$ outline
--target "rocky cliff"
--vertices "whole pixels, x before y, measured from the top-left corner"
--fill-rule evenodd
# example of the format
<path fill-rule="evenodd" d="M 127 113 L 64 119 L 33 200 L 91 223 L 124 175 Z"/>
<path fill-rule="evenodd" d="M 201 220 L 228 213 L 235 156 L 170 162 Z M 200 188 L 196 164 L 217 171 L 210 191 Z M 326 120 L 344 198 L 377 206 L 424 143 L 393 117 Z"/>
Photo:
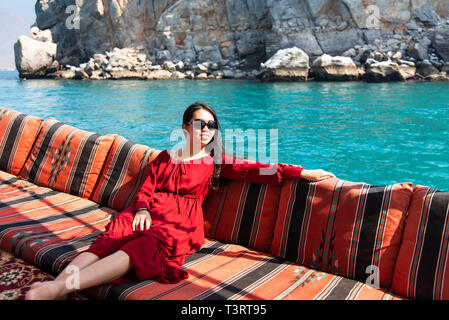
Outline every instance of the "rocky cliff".
<path fill-rule="evenodd" d="M 357 65 L 365 64 L 366 59 L 385 60 L 399 52 L 402 58 L 410 62 L 430 64 L 441 72 L 449 60 L 449 0 L 268 0 L 38 0 L 36 4 L 36 22 L 35 35 L 48 29 L 52 35 L 45 39 L 56 44 L 57 48 L 51 70 L 88 63 L 98 64 L 93 55 L 110 57 L 115 48 L 131 48 L 146 56 L 140 67 L 144 69 L 154 65 L 162 66 L 165 62 L 182 63 L 185 69 L 198 68 L 198 64 L 206 62 L 208 67 L 218 72 L 256 70 L 280 49 L 296 47 L 304 51 L 312 61 L 324 54 L 351 57 Z M 20 69 L 20 47 L 16 51 L 16 63 Z M 114 71 L 122 71 L 127 68 L 119 65 L 110 68 L 123 68 Z"/>

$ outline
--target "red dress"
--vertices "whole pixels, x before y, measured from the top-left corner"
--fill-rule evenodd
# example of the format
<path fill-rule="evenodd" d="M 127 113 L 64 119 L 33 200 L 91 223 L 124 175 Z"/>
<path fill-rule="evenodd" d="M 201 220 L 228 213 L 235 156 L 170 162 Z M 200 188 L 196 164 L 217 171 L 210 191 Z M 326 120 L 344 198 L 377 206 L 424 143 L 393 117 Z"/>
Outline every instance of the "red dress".
<path fill-rule="evenodd" d="M 187 271 L 182 270 L 182 265 L 187 257 L 201 247 L 204 243 L 204 226 L 202 204 L 211 189 L 209 182 L 214 169 L 213 159 L 210 155 L 194 160 L 175 160 L 167 150 L 162 150 L 151 164 L 148 176 L 139 191 L 133 199 L 130 206 L 122 211 L 106 226 L 106 231 L 85 251 L 94 253 L 102 258 L 121 249 L 129 255 L 134 271 L 112 282 L 119 284 L 127 281 L 152 279 L 162 283 L 175 283 L 188 277 Z M 242 163 L 235 159 L 227 156 L 223 156 L 220 176 L 236 180 L 246 181 L 263 184 L 279 184 L 285 179 L 300 179 L 302 167 L 282 164 L 272 165 L 253 161 Z M 135 211 L 140 208 L 146 208 L 150 211 L 152 220 L 151 227 L 144 231 L 132 231 L 132 224 Z M 271 168 L 273 174 L 261 173 L 260 168 Z"/>

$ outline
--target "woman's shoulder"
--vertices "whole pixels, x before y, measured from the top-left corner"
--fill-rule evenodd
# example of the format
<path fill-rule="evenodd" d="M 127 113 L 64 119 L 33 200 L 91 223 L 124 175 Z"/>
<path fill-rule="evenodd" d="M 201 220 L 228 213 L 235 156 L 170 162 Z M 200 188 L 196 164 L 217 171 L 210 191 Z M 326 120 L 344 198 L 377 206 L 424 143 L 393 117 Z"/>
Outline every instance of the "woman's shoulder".
<path fill-rule="evenodd" d="M 162 151 L 158 151 L 158 153 L 156 157 L 154 158 L 153 162 L 162 162 L 166 160 L 169 156 L 168 155 L 167 150 L 160 150 Z"/>

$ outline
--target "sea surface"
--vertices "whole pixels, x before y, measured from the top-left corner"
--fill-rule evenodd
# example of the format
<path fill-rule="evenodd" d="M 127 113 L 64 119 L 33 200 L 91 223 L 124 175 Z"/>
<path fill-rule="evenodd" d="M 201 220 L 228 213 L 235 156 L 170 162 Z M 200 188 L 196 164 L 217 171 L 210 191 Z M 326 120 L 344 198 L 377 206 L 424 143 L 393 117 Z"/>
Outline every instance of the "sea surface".
<path fill-rule="evenodd" d="M 359 82 L 262 83 L 258 81 L 235 80 L 203 81 L 128 81 L 20 80 L 15 71 L 0 71 L 0 106 L 45 118 L 52 117 L 78 128 L 102 134 L 116 133 L 136 142 L 161 150 L 171 148 L 182 143 L 179 133 L 183 113 L 186 107 L 196 101 L 208 102 L 216 111 L 220 121 L 222 137 L 226 141 L 226 133 L 249 136 L 243 146 L 234 141 L 233 151 L 264 162 L 298 164 L 310 169 L 321 169 L 332 172 L 341 179 L 378 185 L 404 182 L 425 185 L 449 192 L 449 83 L 439 82 L 401 82 L 376 84 Z M 278 149 L 270 151 L 270 144 Z M 257 142 L 259 148 L 253 146 Z"/>

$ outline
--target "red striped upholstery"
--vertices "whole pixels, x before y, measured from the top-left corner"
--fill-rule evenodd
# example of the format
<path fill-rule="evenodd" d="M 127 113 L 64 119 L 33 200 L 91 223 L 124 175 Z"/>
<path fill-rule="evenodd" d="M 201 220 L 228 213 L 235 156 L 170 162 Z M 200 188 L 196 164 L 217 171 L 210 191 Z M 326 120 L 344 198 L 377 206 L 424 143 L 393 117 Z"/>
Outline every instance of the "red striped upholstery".
<path fill-rule="evenodd" d="M 405 227 L 403 238 L 395 268 L 392 290 L 406 297 L 419 299 L 448 300 L 449 298 L 449 192 L 444 192 L 424 186 L 417 185 L 414 189 Z"/>
<path fill-rule="evenodd" d="M 222 184 L 218 190 L 210 194 L 203 204 L 203 210 L 205 222 L 205 235 L 212 238 L 246 246 L 250 248 L 266 251 L 269 250 L 275 222 L 280 192 L 280 186 L 276 186 L 263 184 L 255 184 L 247 182 L 228 180 L 228 184 Z"/>
<path fill-rule="evenodd" d="M 17 111 L 5 108 L 0 108 L 0 170 L 2 170 L 17 175 L 22 168 L 30 152 L 34 142 L 39 132 L 43 119 L 18 112 Z"/>
<path fill-rule="evenodd" d="M 357 281 L 303 267 L 288 261 L 274 257 L 258 251 L 250 250 L 242 246 L 210 240 L 186 260 L 184 267 L 189 274 L 189 278 L 176 284 L 162 284 L 152 281 L 133 282 L 120 285 L 106 285 L 89 290 L 89 294 L 100 299 L 147 300 L 151 299 L 168 300 L 220 300 L 224 299 L 233 300 L 276 300 L 321 299 L 325 300 L 360 299 L 403 299 L 383 290 L 373 288 Z"/>
<path fill-rule="evenodd" d="M 381 289 L 375 289 L 357 281 L 300 266 L 292 262 L 241 246 L 208 239 L 205 245 L 187 259 L 183 267 L 189 272 L 189 278 L 176 284 L 161 284 L 151 281 L 132 282 L 119 285 L 106 285 L 94 288 L 87 292 L 94 298 L 101 299 L 262 299 L 395 299 L 400 298 Z M 36 185 L 0 171 L 0 249 L 5 250 L 32 263 L 52 275 L 56 275 L 80 252 L 87 248 L 102 231 L 116 212 L 91 201 Z"/>
<path fill-rule="evenodd" d="M 109 135 L 101 136 L 97 134 L 77 129 L 56 120 L 52 118 L 48 118 L 45 122 L 28 159 L 19 176 L 22 178 L 40 185 L 86 198 L 90 196 L 96 183 L 105 159 L 116 135 Z"/>
<path fill-rule="evenodd" d="M 304 180 L 291 180 L 284 184 L 282 189 L 278 215 L 270 253 L 314 268 L 364 282 L 368 282 L 388 289 L 391 284 L 394 265 L 401 239 L 406 214 L 412 191 L 412 183 L 401 183 L 388 186 L 377 186 L 340 180 L 336 178 L 317 183 Z"/>
<path fill-rule="evenodd" d="M 329 213 L 331 211 L 335 211 L 335 190 L 337 179 L 330 179 L 317 183 L 310 183 L 306 180 L 300 180 L 296 182 L 292 180 L 284 183 L 281 192 L 281 196 L 278 208 L 278 214 L 272 242 L 270 250 L 270 253 L 280 257 L 319 269 L 323 269 L 323 265 L 321 252 L 323 233 L 326 229 Z"/>
<path fill-rule="evenodd" d="M 156 158 L 160 151 L 146 146 L 134 143 L 124 137 L 116 136 L 107 157 L 103 168 L 94 191 L 91 196 L 90 199 L 96 202 L 114 209 L 120 211 L 128 207 L 132 198 L 139 189 L 148 173 L 150 163 Z"/>
<path fill-rule="evenodd" d="M 103 230 L 112 217 L 116 212 L 110 208 L 104 207 L 92 201 L 45 187 L 40 187 L 4 172 L 0 170 L 0 248 L 26 260 L 47 272 L 55 274 L 60 272 L 69 261 L 81 251 L 87 248 Z"/>

